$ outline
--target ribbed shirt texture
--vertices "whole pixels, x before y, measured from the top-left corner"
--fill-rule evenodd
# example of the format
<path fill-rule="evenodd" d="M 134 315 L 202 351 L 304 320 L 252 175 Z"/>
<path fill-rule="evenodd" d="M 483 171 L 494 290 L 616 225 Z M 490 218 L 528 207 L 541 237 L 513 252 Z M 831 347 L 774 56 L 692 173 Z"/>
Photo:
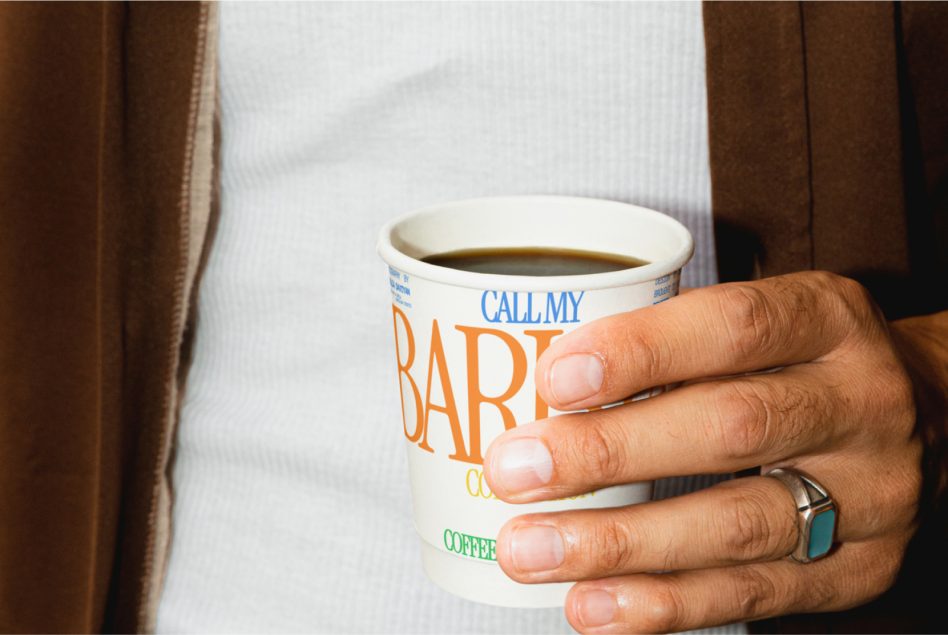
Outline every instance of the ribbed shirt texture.
<path fill-rule="evenodd" d="M 174 505 L 170 559 L 158 616 L 158 632 L 572 633 L 561 609 L 504 609 L 461 600 L 437 588 L 423 573 L 412 519 L 394 354 L 389 291 L 384 266 L 374 250 L 378 228 L 391 217 L 424 205 L 471 197 L 517 194 L 556 194 L 608 198 L 652 207 L 680 219 L 696 237 L 696 256 L 682 273 L 685 287 L 715 284 L 708 156 L 703 36 L 700 3 L 395 2 L 391 3 L 226 3 L 221 5 L 220 64 L 222 131 L 221 214 L 198 295 L 195 349 L 184 392 L 173 467 Z M 667 478 L 656 483 L 656 499 L 699 489 L 731 475 Z M 711 631 L 746 633 L 743 623 Z"/>

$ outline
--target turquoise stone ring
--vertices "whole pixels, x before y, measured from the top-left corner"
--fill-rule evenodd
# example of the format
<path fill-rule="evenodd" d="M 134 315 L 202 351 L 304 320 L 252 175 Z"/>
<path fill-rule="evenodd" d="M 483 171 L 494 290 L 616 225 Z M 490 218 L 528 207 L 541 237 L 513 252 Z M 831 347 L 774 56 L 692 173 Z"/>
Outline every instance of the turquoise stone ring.
<path fill-rule="evenodd" d="M 801 563 L 807 563 L 827 555 L 833 545 L 837 518 L 836 507 L 826 490 L 811 478 L 792 468 L 784 467 L 771 470 L 764 475 L 774 477 L 785 485 L 794 499 L 798 514 L 799 541 L 790 557 Z"/>

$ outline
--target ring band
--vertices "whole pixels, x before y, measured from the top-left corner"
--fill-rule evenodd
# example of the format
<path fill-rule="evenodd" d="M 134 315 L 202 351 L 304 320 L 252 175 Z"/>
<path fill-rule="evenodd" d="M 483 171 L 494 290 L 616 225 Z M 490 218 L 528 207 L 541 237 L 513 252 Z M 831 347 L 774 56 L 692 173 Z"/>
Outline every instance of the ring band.
<path fill-rule="evenodd" d="M 827 555 L 833 545 L 836 523 L 836 506 L 826 490 L 811 478 L 793 468 L 785 467 L 773 469 L 763 475 L 775 478 L 785 485 L 794 499 L 798 515 L 799 540 L 794 550 L 788 555 L 797 562 L 806 563 L 814 561 Z"/>

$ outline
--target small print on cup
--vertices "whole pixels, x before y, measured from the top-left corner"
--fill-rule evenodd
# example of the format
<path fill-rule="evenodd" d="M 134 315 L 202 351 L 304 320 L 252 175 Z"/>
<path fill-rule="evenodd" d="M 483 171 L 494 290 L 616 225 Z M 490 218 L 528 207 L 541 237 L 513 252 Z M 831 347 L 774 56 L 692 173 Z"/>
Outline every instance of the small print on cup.
<path fill-rule="evenodd" d="M 381 229 L 377 249 L 388 266 L 397 379 L 412 495 L 415 527 L 421 542 L 422 562 L 427 575 L 443 589 L 469 600 L 510 607 L 561 607 L 571 583 L 521 584 L 507 577 L 496 562 L 496 536 L 506 520 L 525 513 L 622 506 L 650 500 L 652 481 L 610 487 L 567 499 L 514 505 L 503 502 L 491 492 L 482 472 L 483 456 L 492 440 L 509 428 L 558 414 L 538 396 L 533 380 L 537 359 L 557 337 L 598 318 L 659 303 L 677 295 L 681 269 L 693 254 L 693 239 L 685 227 L 665 214 L 621 202 L 583 197 L 525 195 L 466 199 L 427 206 L 394 219 Z M 581 264 L 561 262 L 569 257 L 630 262 L 629 267 L 607 265 L 600 273 L 587 273 Z M 530 253 L 552 258 L 548 270 L 536 270 Z M 665 390 L 657 387 L 611 405 L 652 396 Z M 513 259 L 498 261 L 500 254 L 513 255 Z"/>

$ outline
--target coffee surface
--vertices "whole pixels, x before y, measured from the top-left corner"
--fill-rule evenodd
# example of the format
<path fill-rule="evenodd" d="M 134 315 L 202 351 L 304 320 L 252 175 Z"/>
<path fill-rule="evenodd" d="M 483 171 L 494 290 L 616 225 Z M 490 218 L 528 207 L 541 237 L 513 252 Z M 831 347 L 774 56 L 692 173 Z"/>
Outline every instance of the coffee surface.
<path fill-rule="evenodd" d="M 560 248 L 530 247 L 496 247 L 459 250 L 431 255 L 421 259 L 425 262 L 440 266 L 477 273 L 531 276 L 555 276 L 591 274 L 617 271 L 642 266 L 649 262 L 628 256 L 602 252 Z"/>

